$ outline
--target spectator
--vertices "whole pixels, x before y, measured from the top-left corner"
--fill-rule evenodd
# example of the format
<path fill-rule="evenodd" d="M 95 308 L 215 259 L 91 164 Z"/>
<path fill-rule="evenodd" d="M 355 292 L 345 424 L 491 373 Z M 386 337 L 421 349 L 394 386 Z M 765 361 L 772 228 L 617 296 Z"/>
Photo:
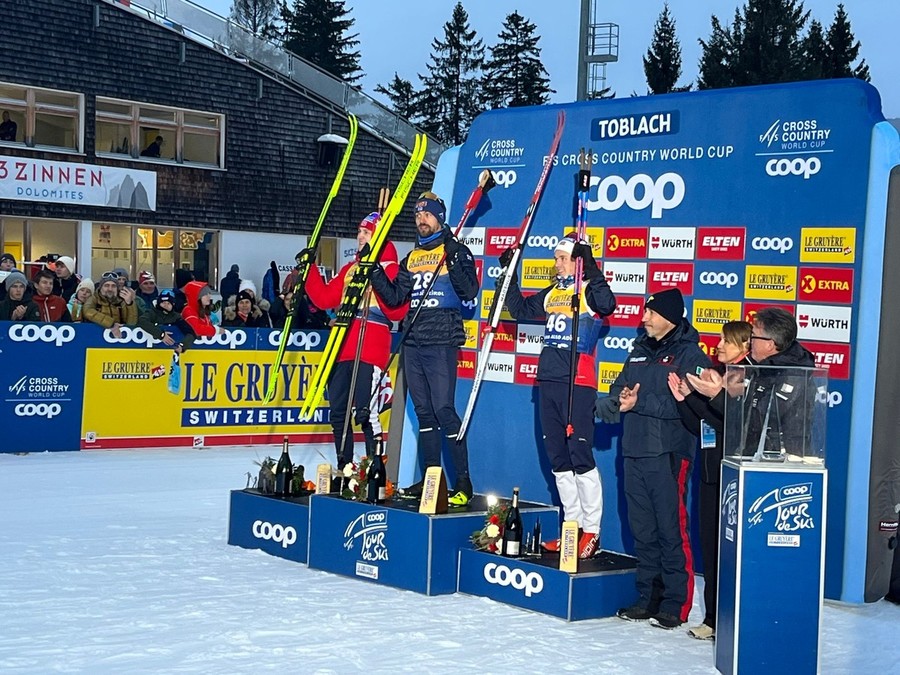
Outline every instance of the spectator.
<path fill-rule="evenodd" d="M 160 293 L 156 283 L 155 278 L 151 272 L 147 271 L 142 271 L 139 275 L 136 297 L 139 303 L 139 309 L 141 310 L 153 307 L 155 301 L 158 297 Z"/>
<path fill-rule="evenodd" d="M 249 280 L 242 280 L 239 289 L 239 293 L 246 292 L 250 294 L 250 298 L 253 304 L 256 305 L 263 315 L 264 322 L 255 327 L 265 327 L 269 328 L 274 327 L 273 317 L 270 315 L 271 309 L 271 304 L 266 300 L 258 296 L 257 290 L 255 284 Z M 228 305 L 234 304 L 228 299 Z M 227 300 L 223 297 L 223 303 Z"/>
<path fill-rule="evenodd" d="M 53 293 L 61 297 L 68 302 L 71 298 L 80 282 L 81 277 L 74 273 L 75 267 L 75 263 L 74 259 L 68 256 L 61 256 L 52 264 L 55 271 L 55 277 L 53 287 Z"/>
<path fill-rule="evenodd" d="M 8 273 L 16 269 L 16 261 L 13 255 L 9 253 L 3 253 L 0 257 L 0 276 L 5 277 L 0 279 L 0 300 L 4 299 L 6 295 L 6 289 L 5 278 Z"/>
<path fill-rule="evenodd" d="M 159 158 L 161 155 L 161 150 L 164 140 L 162 136 L 156 136 L 156 138 L 139 154 L 144 157 Z"/>
<path fill-rule="evenodd" d="M 27 281 L 24 275 L 18 271 L 13 271 L 6 277 L 7 293 L 6 298 L 0 302 L 0 320 L 11 321 L 39 321 L 40 317 L 38 307 L 30 298 L 26 297 Z"/>
<path fill-rule="evenodd" d="M 197 281 L 190 281 L 185 286 L 183 291 L 186 299 L 186 304 L 181 314 L 195 336 L 211 338 L 217 334 L 226 332 L 224 328 L 215 326 L 211 321 L 212 306 L 212 291 L 205 282 Z"/>
<path fill-rule="evenodd" d="M 120 275 L 115 271 L 103 273 L 98 287 L 85 304 L 83 310 L 83 320 L 90 321 L 110 330 L 114 337 L 121 337 L 120 328 L 125 325 L 132 326 L 136 325 L 139 317 L 134 291 L 126 287 L 119 287 L 119 281 Z"/>
<path fill-rule="evenodd" d="M 72 320 L 65 301 L 62 297 L 53 293 L 56 275 L 48 269 L 38 271 L 34 283 L 35 292 L 32 299 L 38 307 L 40 320 L 46 322 L 71 322 Z"/>
<path fill-rule="evenodd" d="M 116 279 L 119 289 L 126 287 L 130 287 L 129 278 L 129 274 L 126 269 L 121 267 L 117 267 L 111 271 L 117 275 Z"/>
<path fill-rule="evenodd" d="M 228 303 L 232 297 L 237 295 L 240 289 L 241 280 L 239 276 L 239 266 L 235 264 L 231 266 L 230 270 L 223 279 L 220 285 L 220 291 L 224 302 Z"/>
<path fill-rule="evenodd" d="M 175 270 L 175 303 L 174 308 L 178 313 L 182 312 L 186 304 L 186 298 L 183 288 L 190 282 L 194 280 L 193 272 L 189 270 L 179 268 Z"/>
<path fill-rule="evenodd" d="M 160 292 L 154 303 L 149 304 L 140 314 L 138 325 L 148 333 L 168 346 L 175 346 L 177 351 L 182 352 L 178 347 L 186 348 L 190 346 L 196 337 L 191 328 L 178 312 L 174 311 L 174 293 L 168 290 Z"/>
<path fill-rule="evenodd" d="M 68 309 L 73 322 L 80 322 L 84 320 L 83 315 L 83 310 L 84 304 L 94 291 L 94 283 L 89 277 L 81 280 L 72 297 L 68 303 Z"/>
<path fill-rule="evenodd" d="M 275 261 L 270 261 L 270 266 L 263 277 L 262 294 L 262 298 L 268 301 L 270 305 L 277 300 L 280 286 L 280 274 L 277 265 Z"/>
<path fill-rule="evenodd" d="M 260 308 L 249 291 L 245 290 L 239 292 L 238 296 L 232 296 L 223 311 L 223 326 L 247 328 L 270 328 L 272 323 L 268 313 Z"/>
<path fill-rule="evenodd" d="M 2 116 L 2 123 L 0 123 L 0 141 L 6 141 L 15 142 L 17 135 L 17 123 L 10 119 L 10 115 L 9 111 L 3 111 Z"/>

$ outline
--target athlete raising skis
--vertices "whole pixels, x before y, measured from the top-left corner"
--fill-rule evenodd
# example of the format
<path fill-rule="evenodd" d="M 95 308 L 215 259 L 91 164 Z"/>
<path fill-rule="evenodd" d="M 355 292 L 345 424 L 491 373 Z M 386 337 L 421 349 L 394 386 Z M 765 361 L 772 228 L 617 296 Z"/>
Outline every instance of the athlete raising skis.
<path fill-rule="evenodd" d="M 462 302 L 473 300 L 480 290 L 473 256 L 470 250 L 456 239 L 445 223 L 446 209 L 443 201 L 432 192 L 424 192 L 416 202 L 417 247 L 401 262 L 398 275 L 393 281 L 377 267 L 373 272 L 370 284 L 389 306 L 398 307 L 409 300 L 411 310 L 416 310 L 446 251 L 446 266 L 441 268 L 403 347 L 405 375 L 419 425 L 418 447 L 427 468 L 441 465 L 442 431 L 451 447 L 456 479 L 449 501 L 456 506 L 466 505 L 473 495 L 468 466 L 468 453 L 465 439 L 456 441 L 461 421 L 455 409 L 458 347 L 466 342 L 461 314 Z M 420 496 L 424 482 L 420 481 L 403 491 L 406 495 Z"/>
<path fill-rule="evenodd" d="M 406 303 L 392 309 L 377 294 L 370 296 L 368 308 L 361 307 L 350 326 L 348 335 L 328 382 L 331 424 L 334 435 L 339 470 L 353 459 L 353 426 L 346 421 L 353 386 L 351 419 L 363 429 L 367 456 L 374 456 L 375 444 L 382 433 L 375 396 L 390 354 L 391 340 L 391 322 L 401 320 L 409 307 Z M 346 264 L 330 282 L 325 283 L 316 265 L 310 265 L 305 290 L 314 304 L 323 309 L 337 308 L 341 303 L 346 285 L 352 278 L 360 256 L 358 252 L 356 258 Z M 360 252 L 368 245 L 381 220 L 381 215 L 373 211 L 359 223 L 357 241 Z M 389 280 L 397 276 L 398 269 L 396 249 L 391 242 L 386 242 L 379 262 Z M 307 249 L 296 256 L 304 259 L 315 254 Z"/>
<path fill-rule="evenodd" d="M 560 240 L 553 255 L 558 278 L 555 283 L 529 297 L 523 297 L 514 272 L 508 291 L 505 305 L 516 320 L 546 318 L 543 346 L 539 357 L 537 374 L 540 396 L 540 417 L 545 449 L 550 462 L 566 521 L 578 521 L 581 534 L 578 551 L 580 558 L 589 558 L 598 548 L 602 506 L 602 486 L 593 455 L 594 409 L 597 387 L 595 352 L 603 318 L 615 310 L 616 300 L 594 259 L 589 244 L 576 241 L 576 235 L 572 232 Z M 573 290 L 576 258 L 582 258 L 585 283 L 579 302 L 579 325 L 576 348 L 579 356 L 576 365 L 571 417 L 568 410 L 573 322 Z M 501 266 L 507 267 L 513 259 L 515 246 L 500 256 Z M 559 539 L 545 543 L 546 550 L 559 551 Z M 567 422 L 571 418 L 574 434 L 567 438 Z"/>

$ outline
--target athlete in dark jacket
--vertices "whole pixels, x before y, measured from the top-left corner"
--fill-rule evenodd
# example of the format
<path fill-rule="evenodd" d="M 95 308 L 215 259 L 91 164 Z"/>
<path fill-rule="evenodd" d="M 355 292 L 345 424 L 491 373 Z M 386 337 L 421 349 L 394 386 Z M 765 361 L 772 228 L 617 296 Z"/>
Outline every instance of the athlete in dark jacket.
<path fill-rule="evenodd" d="M 388 307 L 399 307 L 409 300 L 410 316 L 414 314 L 434 276 L 439 262 L 446 252 L 446 264 L 441 270 L 404 344 L 403 353 L 406 380 L 419 424 L 418 446 L 426 467 L 440 466 L 442 445 L 441 430 L 451 446 L 457 483 L 451 491 L 450 504 L 466 505 L 473 494 L 468 468 L 468 453 L 465 439 L 457 441 L 461 420 L 455 409 L 458 347 L 466 342 L 461 313 L 462 303 L 473 300 L 480 289 L 472 252 L 457 240 L 445 224 L 446 209 L 442 200 L 431 192 L 425 192 L 416 203 L 417 247 L 402 260 L 397 277 L 392 282 L 378 265 L 373 270 L 371 281 L 374 290 Z M 414 496 L 421 495 L 421 481 L 403 491 Z"/>
<path fill-rule="evenodd" d="M 623 435 L 620 443 L 624 460 L 624 489 L 637 560 L 636 583 L 640 598 L 634 606 L 620 609 L 617 615 L 625 620 L 649 620 L 655 626 L 672 629 L 687 620 L 693 597 L 693 564 L 689 536 L 686 493 L 696 441 L 695 435 L 684 426 L 668 384 L 668 375 L 673 372 L 683 379 L 686 373 L 709 367 L 709 361 L 698 345 L 699 335 L 684 317 L 683 297 L 678 289 L 668 289 L 647 298 L 642 322 L 646 333 L 637 338 L 620 374 L 611 388 L 609 397 L 597 401 L 597 415 L 606 421 L 614 421 L 617 413 L 623 413 Z"/>

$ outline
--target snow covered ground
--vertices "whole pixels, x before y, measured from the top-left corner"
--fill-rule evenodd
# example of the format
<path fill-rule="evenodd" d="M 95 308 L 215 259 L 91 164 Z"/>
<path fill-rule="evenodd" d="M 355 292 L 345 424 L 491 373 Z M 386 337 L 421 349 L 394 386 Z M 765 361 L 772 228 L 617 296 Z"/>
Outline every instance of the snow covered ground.
<path fill-rule="evenodd" d="M 604 673 L 713 673 L 713 643 L 694 641 L 681 629 L 670 632 L 613 618 L 570 623 L 464 595 L 429 597 L 311 570 L 305 566 L 226 544 L 229 489 L 242 488 L 261 451 L 241 449 L 47 453 L 24 456 L 0 455 L 0 673 L 251 673 L 288 670 L 299 673 L 396 672 L 424 673 L 590 671 Z M 866 607 L 825 603 L 822 673 L 900 673 L 900 651 L 897 647 L 900 608 L 883 601 Z M 699 622 L 702 585 L 699 581 L 691 623 Z"/>

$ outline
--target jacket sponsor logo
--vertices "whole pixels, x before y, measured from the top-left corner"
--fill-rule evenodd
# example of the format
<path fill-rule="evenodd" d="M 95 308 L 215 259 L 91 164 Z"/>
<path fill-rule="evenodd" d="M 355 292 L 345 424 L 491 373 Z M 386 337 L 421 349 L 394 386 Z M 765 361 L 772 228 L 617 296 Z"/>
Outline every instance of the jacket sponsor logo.
<path fill-rule="evenodd" d="M 765 167 L 767 175 L 774 177 L 791 176 L 802 176 L 804 180 L 808 180 L 812 176 L 817 174 L 821 169 L 821 160 L 817 157 L 813 156 L 808 158 L 794 157 L 796 158 L 772 158 L 766 162 Z"/>
<path fill-rule="evenodd" d="M 284 526 L 280 524 L 274 524 L 261 520 L 257 520 L 252 524 L 251 531 L 254 537 L 263 540 L 270 540 L 281 545 L 285 549 L 297 541 L 297 533 L 295 528 L 291 526 Z"/>
<path fill-rule="evenodd" d="M 649 270 L 648 292 L 651 294 L 671 288 L 679 288 L 684 296 L 693 296 L 693 283 L 694 269 L 692 263 L 650 263 Z"/>
<path fill-rule="evenodd" d="M 829 380 L 849 380 L 850 364 L 850 344 L 804 341 L 803 345 L 814 354 L 816 367 L 827 368 Z"/>
<path fill-rule="evenodd" d="M 797 304 L 798 340 L 819 340 L 829 342 L 850 343 L 852 307 L 845 306 L 815 305 Z"/>
<path fill-rule="evenodd" d="M 692 324 L 698 331 L 710 333 L 720 333 L 722 325 L 731 321 L 741 320 L 741 303 L 737 301 L 723 301 L 701 300 L 694 299 L 692 310 Z"/>
<path fill-rule="evenodd" d="M 702 260 L 743 260 L 746 237 L 746 232 L 744 228 L 698 228 L 697 237 L 696 258 Z"/>
<path fill-rule="evenodd" d="M 835 268 L 801 267 L 799 274 L 799 300 L 830 303 L 852 303 L 853 291 L 853 268 Z"/>
<path fill-rule="evenodd" d="M 385 540 L 388 528 L 388 512 L 383 510 L 365 512 L 350 522 L 344 532 L 344 548 L 348 551 L 353 550 L 358 542 L 360 546 L 360 557 L 366 562 L 389 561 L 389 554 L 387 544 Z"/>
<path fill-rule="evenodd" d="M 754 500 L 748 511 L 748 523 L 751 528 L 763 522 L 764 518 L 774 510 L 775 514 L 773 525 L 778 532 L 793 532 L 815 528 L 815 522 L 809 511 L 809 506 L 813 499 L 813 487 L 811 482 L 788 485 L 774 489 Z"/>
<path fill-rule="evenodd" d="M 695 256 L 696 228 L 688 227 L 652 227 L 649 233 L 650 239 L 649 258 L 654 259 L 685 260 L 692 260 Z"/>
<path fill-rule="evenodd" d="M 751 245 L 754 250 L 765 251 L 774 251 L 783 254 L 792 249 L 794 244 L 793 239 L 786 237 L 781 238 L 775 237 L 754 237 L 751 241 Z"/>
<path fill-rule="evenodd" d="M 514 380 L 515 384 L 533 385 L 536 379 L 538 368 L 538 358 L 534 356 L 517 356 L 515 362 L 515 376 Z"/>
<path fill-rule="evenodd" d="M 701 272 L 698 278 L 700 283 L 706 285 L 723 286 L 730 289 L 739 283 L 739 278 L 737 274 L 732 272 L 731 273 L 711 271 Z"/>
<path fill-rule="evenodd" d="M 630 138 L 673 134 L 679 131 L 679 111 L 668 111 L 648 114 L 633 115 L 610 118 L 600 118 L 591 121 L 592 139 L 597 140 L 604 140 L 620 138 Z"/>
<path fill-rule="evenodd" d="M 647 243 L 649 228 L 608 228 L 606 238 L 606 249 L 605 256 L 613 258 L 647 258 Z"/>
<path fill-rule="evenodd" d="M 800 262 L 822 262 L 827 263 L 850 264 L 855 263 L 855 248 L 856 228 L 801 228 L 801 237 Z"/>
<path fill-rule="evenodd" d="M 488 583 L 503 586 L 510 586 L 514 589 L 523 591 L 526 597 L 530 597 L 541 592 L 544 585 L 541 575 L 536 572 L 526 572 L 517 568 L 511 569 L 505 565 L 500 565 L 492 562 L 485 565 L 483 572 L 483 576 Z"/>
<path fill-rule="evenodd" d="M 603 361 L 598 364 L 598 391 L 605 393 L 609 393 L 610 388 L 623 369 L 623 364 Z"/>
<path fill-rule="evenodd" d="M 724 528 L 725 539 L 729 541 L 734 541 L 734 532 L 738 518 L 738 501 L 737 480 L 732 480 L 724 487 L 721 506 L 721 521 Z"/>
<path fill-rule="evenodd" d="M 626 204 L 631 210 L 640 211 L 650 208 L 651 219 L 661 219 L 664 211 L 676 208 L 682 203 L 685 193 L 685 185 L 681 176 L 673 172 L 667 172 L 655 179 L 647 174 L 637 174 L 627 179 L 614 175 L 603 178 L 595 175 L 590 178 L 590 186 L 595 197 L 589 198 L 586 205 L 589 211 L 616 211 Z"/>
<path fill-rule="evenodd" d="M 57 403 L 20 403 L 15 406 L 14 411 L 15 415 L 21 417 L 43 417 L 49 420 L 61 413 L 62 409 L 61 405 Z"/>
<path fill-rule="evenodd" d="M 486 240 L 484 246 L 484 256 L 498 257 L 505 251 L 518 243 L 518 230 L 511 228 L 488 228 L 486 231 Z"/>
<path fill-rule="evenodd" d="M 53 344 L 58 347 L 70 342 L 75 339 L 75 329 L 71 326 L 64 325 L 60 326 L 49 324 L 11 324 L 8 330 L 8 337 L 15 342 L 40 342 Z"/>
<path fill-rule="evenodd" d="M 882 532 L 897 532 L 900 525 L 899 521 L 881 520 L 880 519 L 878 529 Z"/>
<path fill-rule="evenodd" d="M 292 331 L 288 338 L 287 345 L 298 349 L 309 350 L 315 349 L 321 343 L 322 337 L 319 333 L 311 331 Z M 268 341 L 271 346 L 279 346 L 282 334 L 282 330 L 274 330 L 269 335 Z"/>
<path fill-rule="evenodd" d="M 797 268 L 786 266 L 747 266 L 746 270 L 744 294 L 746 298 L 784 300 L 792 300 L 796 299 L 797 273 Z"/>
<path fill-rule="evenodd" d="M 632 328 L 640 326 L 643 313 L 644 301 L 643 297 L 634 297 L 622 296 L 616 295 L 617 306 L 613 314 L 605 318 L 605 322 L 612 327 L 627 327 Z"/>
<path fill-rule="evenodd" d="M 208 345 L 225 346 L 232 350 L 245 344 L 247 340 L 247 335 L 245 331 L 240 329 L 230 329 L 224 333 L 218 333 L 212 337 L 202 337 L 197 339 L 194 344 L 197 345 Z"/>

